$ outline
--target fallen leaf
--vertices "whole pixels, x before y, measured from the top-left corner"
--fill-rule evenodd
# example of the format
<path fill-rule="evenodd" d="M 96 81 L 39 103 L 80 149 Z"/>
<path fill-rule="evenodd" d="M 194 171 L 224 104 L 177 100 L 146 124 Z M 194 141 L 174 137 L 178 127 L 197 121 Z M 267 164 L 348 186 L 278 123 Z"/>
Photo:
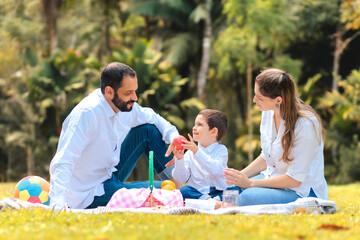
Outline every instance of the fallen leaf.
<path fill-rule="evenodd" d="M 328 230 L 327 229 L 335 231 L 343 230 L 347 230 L 350 228 L 346 227 L 340 226 L 333 224 L 324 224 L 319 227 L 317 228 L 320 229 L 324 229 Z"/>

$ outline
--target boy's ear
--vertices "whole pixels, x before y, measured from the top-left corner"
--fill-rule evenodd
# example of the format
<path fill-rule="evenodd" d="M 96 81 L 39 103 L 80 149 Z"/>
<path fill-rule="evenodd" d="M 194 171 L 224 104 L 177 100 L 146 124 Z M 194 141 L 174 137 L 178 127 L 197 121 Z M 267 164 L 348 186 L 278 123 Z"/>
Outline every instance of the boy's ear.
<path fill-rule="evenodd" d="M 217 140 L 218 132 L 218 128 L 215 127 L 210 130 L 212 136 L 214 136 Z"/>

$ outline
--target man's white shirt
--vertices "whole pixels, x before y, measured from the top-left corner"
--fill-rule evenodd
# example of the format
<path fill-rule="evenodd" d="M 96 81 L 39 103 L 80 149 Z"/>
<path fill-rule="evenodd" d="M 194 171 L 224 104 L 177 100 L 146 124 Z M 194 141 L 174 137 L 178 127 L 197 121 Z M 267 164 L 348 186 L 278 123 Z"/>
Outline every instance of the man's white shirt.
<path fill-rule="evenodd" d="M 110 106 L 99 89 L 97 89 L 84 99 L 76 106 L 65 120 L 63 124 L 58 146 L 57 151 L 50 165 L 51 185 L 49 194 L 50 198 L 50 206 L 63 207 L 67 205 L 72 208 L 85 208 L 91 204 L 95 196 L 100 196 L 104 194 L 103 182 L 110 178 L 120 160 L 120 153 L 121 145 L 131 128 L 147 123 L 155 125 L 161 133 L 166 144 L 170 144 L 179 134 L 176 128 L 163 118 L 157 114 L 152 109 L 142 107 L 135 103 L 131 112 L 120 112 L 116 114 Z"/>

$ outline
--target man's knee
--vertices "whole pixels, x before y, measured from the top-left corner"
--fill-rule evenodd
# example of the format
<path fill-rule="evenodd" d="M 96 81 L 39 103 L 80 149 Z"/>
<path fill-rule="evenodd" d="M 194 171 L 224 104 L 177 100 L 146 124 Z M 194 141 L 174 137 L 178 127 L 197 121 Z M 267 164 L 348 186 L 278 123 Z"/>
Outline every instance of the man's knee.
<path fill-rule="evenodd" d="M 135 128 L 139 131 L 146 131 L 146 135 L 149 137 L 154 138 L 158 137 L 162 138 L 161 134 L 157 127 L 153 124 L 144 124 L 139 126 L 138 126 Z"/>

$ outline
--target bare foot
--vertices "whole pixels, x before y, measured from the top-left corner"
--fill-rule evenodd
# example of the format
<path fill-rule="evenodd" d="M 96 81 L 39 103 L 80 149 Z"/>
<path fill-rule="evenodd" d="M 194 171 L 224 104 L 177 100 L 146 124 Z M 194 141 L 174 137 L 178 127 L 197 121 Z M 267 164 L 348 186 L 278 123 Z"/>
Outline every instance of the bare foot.
<path fill-rule="evenodd" d="M 220 201 L 210 198 L 206 200 L 210 200 L 215 202 L 215 209 L 224 208 L 230 207 L 234 207 L 232 204 L 224 202 L 226 203 L 221 202 L 223 201 Z"/>
<path fill-rule="evenodd" d="M 218 209 L 222 207 L 222 202 L 211 198 L 207 199 L 207 200 L 215 202 L 215 205 L 214 209 Z"/>

